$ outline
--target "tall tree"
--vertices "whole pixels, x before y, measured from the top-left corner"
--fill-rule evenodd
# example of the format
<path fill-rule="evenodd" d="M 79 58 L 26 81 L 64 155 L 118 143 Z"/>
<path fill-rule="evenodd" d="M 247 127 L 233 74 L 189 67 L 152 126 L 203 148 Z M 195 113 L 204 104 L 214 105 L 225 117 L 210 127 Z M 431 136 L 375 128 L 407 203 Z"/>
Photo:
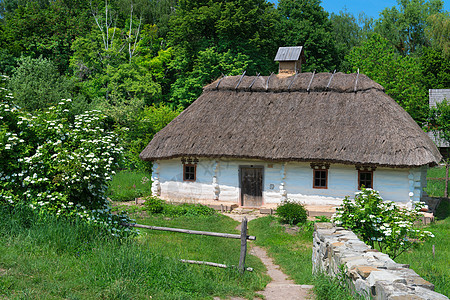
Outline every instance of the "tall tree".
<path fill-rule="evenodd" d="M 7 1 L 12 3 L 10 9 L 6 10 L 3 20 L 3 24 L 2 29 L 5 42 L 4 44 L 8 53 L 16 57 L 23 55 L 35 58 L 42 56 L 49 59 L 55 63 L 59 72 L 63 74 L 67 71 L 69 64 L 69 59 L 72 53 L 70 48 L 73 40 L 78 36 L 88 31 L 90 26 L 87 20 L 88 14 L 88 2 L 83 0 L 77 0 L 67 1 L 63 0 L 47 1 L 42 0 L 36 1 L 18 1 Z"/>
<path fill-rule="evenodd" d="M 241 63 L 234 59 L 241 56 L 246 58 L 245 68 L 248 74 L 254 74 L 258 72 L 265 74 L 275 70 L 276 65 L 273 61 L 278 45 L 276 25 L 278 21 L 278 15 L 273 5 L 265 0 L 220 0 L 216 1 L 210 0 L 180 0 L 175 12 L 170 21 L 171 29 L 169 33 L 169 44 L 175 48 L 176 56 L 172 64 L 177 79 L 172 87 L 171 98 L 172 105 L 185 107 L 198 97 L 202 90 L 197 87 L 209 83 L 222 73 L 231 75 L 237 70 L 241 70 Z M 211 67 L 203 68 L 207 64 L 213 66 L 211 62 L 203 61 L 209 57 L 215 61 L 220 61 L 226 58 L 231 60 L 219 65 L 219 69 Z M 228 65 L 232 62 L 236 62 L 235 67 Z M 194 85 L 195 89 L 190 89 L 188 85 Z"/>
<path fill-rule="evenodd" d="M 443 8 L 443 0 L 398 0 L 398 7 L 387 8 L 382 11 L 380 18 L 377 22 L 374 30 L 385 38 L 403 55 L 411 54 L 430 44 L 425 33 L 425 27 L 429 24 L 428 17 L 437 13 L 442 12 Z"/>
<path fill-rule="evenodd" d="M 390 43 L 388 40 L 375 33 L 371 38 L 358 47 L 354 47 L 346 57 L 349 62 L 353 67 L 353 71 L 359 70 L 383 86 L 388 94 L 398 103 L 421 125 L 425 123 L 428 115 L 428 104 L 427 91 L 420 81 L 421 75 L 420 63 L 417 57 L 401 56 Z"/>
<path fill-rule="evenodd" d="M 328 14 L 321 6 L 321 0 L 280 0 L 278 6 L 278 10 L 281 16 L 281 25 L 279 30 L 283 46 L 304 46 L 306 57 L 306 62 L 302 68 L 304 71 L 311 71 L 315 69 L 318 71 L 332 71 L 338 64 L 337 51 L 333 36 L 333 29 L 331 21 L 328 18 Z"/>
<path fill-rule="evenodd" d="M 450 56 L 446 55 L 442 50 L 438 50 L 431 47 L 427 47 L 423 49 L 423 53 L 420 57 L 420 62 L 421 70 L 422 74 L 421 79 L 426 89 L 445 89 L 450 87 Z"/>
<path fill-rule="evenodd" d="M 72 85 L 70 81 L 63 76 L 59 75 L 55 65 L 49 60 L 41 58 L 33 59 L 29 57 L 22 57 L 19 61 L 19 67 L 15 69 L 11 78 L 8 86 L 13 93 L 15 103 L 27 110 L 31 111 L 44 109 L 52 105 L 56 105 L 62 98 L 70 98 Z"/>
<path fill-rule="evenodd" d="M 337 69 L 341 71 L 347 71 L 350 67 L 347 61 L 345 61 L 345 57 L 353 47 L 360 45 L 362 41 L 367 35 L 366 29 L 364 26 L 360 26 L 359 22 L 354 15 L 346 11 L 340 11 L 339 14 L 332 13 L 330 16 L 330 20 L 332 24 L 334 42 L 336 49 L 336 56 L 338 63 Z"/>
<path fill-rule="evenodd" d="M 431 40 L 431 44 L 435 49 L 440 50 L 446 55 L 444 56 L 450 57 L 450 16 L 448 12 L 444 13 L 440 13 L 432 15 L 428 18 L 430 24 L 426 31 L 427 34 Z"/>

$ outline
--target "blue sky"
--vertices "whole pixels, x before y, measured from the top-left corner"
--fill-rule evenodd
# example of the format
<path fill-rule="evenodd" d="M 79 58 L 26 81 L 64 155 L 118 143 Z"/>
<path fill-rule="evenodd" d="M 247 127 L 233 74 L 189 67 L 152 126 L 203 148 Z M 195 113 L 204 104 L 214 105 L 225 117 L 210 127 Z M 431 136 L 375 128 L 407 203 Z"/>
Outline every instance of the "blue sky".
<path fill-rule="evenodd" d="M 331 0 L 322 0 L 322 6 L 327 12 L 332 13 L 332 12 L 337 13 L 345 8 L 357 18 L 360 12 L 364 12 L 367 16 L 372 17 L 376 20 L 379 16 L 379 14 L 385 7 L 392 7 L 397 5 L 397 0 L 347 0 L 343 1 Z M 450 0 L 446 0 L 448 1 L 444 1 L 444 9 L 449 12 L 450 8 Z"/>

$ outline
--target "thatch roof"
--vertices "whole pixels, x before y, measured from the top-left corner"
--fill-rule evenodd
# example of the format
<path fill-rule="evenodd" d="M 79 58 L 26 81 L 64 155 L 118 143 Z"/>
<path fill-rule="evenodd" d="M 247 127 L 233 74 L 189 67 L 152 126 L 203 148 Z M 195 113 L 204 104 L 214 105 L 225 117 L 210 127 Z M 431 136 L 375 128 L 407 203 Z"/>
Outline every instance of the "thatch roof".
<path fill-rule="evenodd" d="M 430 139 L 407 113 L 392 99 L 384 93 L 383 87 L 361 74 L 301 73 L 291 77 L 267 76 L 231 76 L 220 79 L 205 87 L 202 95 L 181 114 L 157 134 L 139 156 L 144 160 L 155 160 L 182 157 L 244 158 L 285 161 L 328 162 L 399 167 L 407 167 L 437 164 L 441 158 L 438 150 Z"/>

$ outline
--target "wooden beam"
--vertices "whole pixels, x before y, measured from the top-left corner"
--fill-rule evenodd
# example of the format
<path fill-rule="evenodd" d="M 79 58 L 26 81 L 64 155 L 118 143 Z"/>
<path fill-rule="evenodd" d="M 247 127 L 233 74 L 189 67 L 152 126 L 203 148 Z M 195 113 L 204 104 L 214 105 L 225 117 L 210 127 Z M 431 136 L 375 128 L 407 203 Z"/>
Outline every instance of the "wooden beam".
<path fill-rule="evenodd" d="M 242 234 L 234 234 L 222 233 L 212 232 L 200 231 L 184 229 L 174 228 L 151 226 L 138 224 L 134 224 L 122 223 L 122 225 L 132 227 L 142 228 L 154 230 L 165 231 L 176 232 L 190 234 L 200 235 L 211 236 L 227 238 L 240 239 L 242 239 Z M 256 236 L 246 236 L 246 239 L 251 240 L 256 240 Z"/>
<path fill-rule="evenodd" d="M 245 216 L 242 221 L 241 230 L 241 247 L 239 265 L 238 269 L 239 268 L 241 273 L 244 273 L 245 271 L 245 263 L 247 248 L 247 219 Z"/>
<path fill-rule="evenodd" d="M 181 262 L 193 264 L 204 265 L 212 266 L 216 267 L 225 268 L 231 268 L 235 266 L 228 266 L 224 264 L 220 264 L 211 262 L 200 261 L 190 260 L 180 259 Z M 253 268 L 249 267 L 247 267 L 246 270 L 252 272 L 253 270 Z"/>

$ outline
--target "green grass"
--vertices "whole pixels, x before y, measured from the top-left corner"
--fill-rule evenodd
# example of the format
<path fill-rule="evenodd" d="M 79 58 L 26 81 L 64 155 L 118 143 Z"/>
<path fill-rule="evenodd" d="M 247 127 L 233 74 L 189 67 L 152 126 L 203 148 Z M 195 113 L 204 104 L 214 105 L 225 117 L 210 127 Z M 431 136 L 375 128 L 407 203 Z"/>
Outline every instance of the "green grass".
<path fill-rule="evenodd" d="M 249 223 L 249 230 L 251 235 L 257 236 L 255 244 L 265 247 L 270 256 L 274 259 L 275 263 L 280 265 L 283 271 L 298 284 L 309 284 L 314 285 L 314 291 L 317 300 L 346 300 L 361 299 L 352 295 L 348 286 L 343 278 L 331 278 L 322 274 L 315 276 L 312 273 L 312 255 L 313 233 L 312 226 L 305 226 L 305 229 L 293 234 L 286 233 L 286 228 L 280 224 L 276 218 L 272 216 L 268 216 L 254 220 Z"/>
<path fill-rule="evenodd" d="M 436 180 L 428 179 L 427 182 L 427 186 L 425 189 L 428 194 L 429 195 L 433 197 L 444 197 L 445 181 L 443 180 Z M 437 166 L 439 167 L 429 168 L 427 172 L 427 178 L 445 178 L 445 173 L 446 171 L 444 166 Z"/>
<path fill-rule="evenodd" d="M 313 231 L 310 229 L 293 234 L 286 233 L 284 226 L 280 225 L 276 218 L 272 216 L 255 219 L 249 222 L 249 234 L 257 237 L 255 244 L 259 246 L 265 247 L 268 252 L 274 259 L 275 263 L 280 265 L 285 273 L 289 275 L 296 283 L 303 284 L 313 284 L 312 265 L 311 259 L 312 255 L 312 235 Z"/>
<path fill-rule="evenodd" d="M 435 285 L 435 291 L 445 295 L 448 297 L 450 296 L 450 246 L 450 219 L 449 215 L 450 209 L 450 205 L 448 201 L 443 201 L 438 208 L 436 215 L 438 220 L 425 229 L 431 231 L 436 237 L 428 241 L 423 245 L 417 249 L 410 251 L 399 256 L 395 262 L 409 264 L 411 268 L 422 277 Z M 433 244 L 435 247 L 435 255 L 433 256 L 432 250 Z"/>
<path fill-rule="evenodd" d="M 84 224 L 75 224 L 51 218 L 44 221 L 15 214 L 10 214 L 3 211 L 0 215 L 2 222 L 0 226 L 0 299 L 149 299 L 151 295 L 153 299 L 210 299 L 214 296 L 224 297 L 239 296 L 253 299 L 254 291 L 261 290 L 268 281 L 264 265 L 256 258 L 249 255 L 247 265 L 255 268 L 255 272 L 246 272 L 242 275 L 235 269 L 225 269 L 180 263 L 179 259 L 193 259 L 237 265 L 239 256 L 239 240 L 197 236 L 183 234 L 142 230 L 142 234 L 138 238 L 120 241 L 106 236 Z M 224 232 L 238 232 L 234 229 L 238 223 L 220 215 L 201 218 L 183 217 L 167 220 L 163 217 L 151 217 L 138 221 L 145 224 L 188 228 Z"/>
<path fill-rule="evenodd" d="M 115 175 L 110 183 L 109 187 L 106 194 L 111 200 L 116 201 L 131 201 L 138 197 L 142 197 L 151 195 L 151 174 L 146 172 L 138 171 L 123 170 L 119 172 Z"/>

